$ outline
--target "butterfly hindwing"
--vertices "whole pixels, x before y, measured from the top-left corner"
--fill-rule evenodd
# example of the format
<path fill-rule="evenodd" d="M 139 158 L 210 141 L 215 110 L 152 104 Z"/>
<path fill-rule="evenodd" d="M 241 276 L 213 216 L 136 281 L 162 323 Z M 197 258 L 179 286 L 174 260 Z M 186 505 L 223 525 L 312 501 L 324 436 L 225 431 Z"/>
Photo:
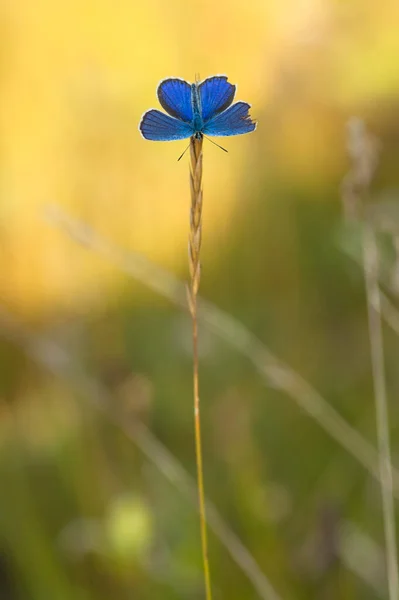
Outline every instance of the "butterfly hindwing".
<path fill-rule="evenodd" d="M 228 136 L 244 134 L 254 131 L 256 124 L 251 118 L 249 114 L 250 105 L 244 102 L 237 102 L 223 112 L 210 119 L 205 125 L 203 129 L 203 134 L 211 136 Z"/>
<path fill-rule="evenodd" d="M 167 113 L 176 118 L 188 123 L 193 122 L 193 114 L 191 96 L 191 87 L 189 83 L 181 79 L 174 78 L 170 78 L 162 81 L 159 85 L 157 91 L 158 98 L 161 105 Z"/>
<path fill-rule="evenodd" d="M 226 76 L 213 76 L 203 81 L 199 87 L 202 109 L 202 118 L 205 123 L 212 118 L 223 111 L 230 106 L 234 98 L 236 86 L 228 82 Z"/>
<path fill-rule="evenodd" d="M 153 141 L 170 141 L 184 139 L 190 137 L 194 132 L 191 125 L 168 115 L 155 109 L 151 109 L 144 114 L 140 123 L 139 128 L 144 138 Z"/>

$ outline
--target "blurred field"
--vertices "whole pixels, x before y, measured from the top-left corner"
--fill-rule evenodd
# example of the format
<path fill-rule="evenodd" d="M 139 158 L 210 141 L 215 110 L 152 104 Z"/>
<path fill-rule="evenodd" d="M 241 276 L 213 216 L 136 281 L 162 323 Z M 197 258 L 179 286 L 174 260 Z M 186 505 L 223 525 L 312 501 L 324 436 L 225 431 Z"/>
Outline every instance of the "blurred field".
<path fill-rule="evenodd" d="M 203 599 L 198 518 L 187 477 L 195 475 L 192 405 L 190 321 L 180 304 L 180 281 L 186 281 L 189 191 L 187 159 L 177 162 L 185 143 L 151 143 L 142 139 L 136 127 L 144 110 L 157 106 L 156 87 L 162 77 L 225 74 L 238 86 L 238 98 L 252 103 L 252 115 L 260 122 L 255 134 L 223 140 L 227 155 L 206 141 L 201 296 L 212 304 L 201 326 L 201 387 L 206 493 L 237 539 L 210 532 L 210 555 L 216 600 L 268 598 L 265 575 L 282 600 L 388 599 L 384 560 L 384 541 L 380 489 L 370 471 L 375 456 L 366 443 L 376 446 L 376 429 L 367 316 L 358 227 L 344 223 L 340 186 L 351 165 L 347 153 L 347 121 L 354 115 L 362 118 L 381 143 L 380 163 L 368 202 L 387 199 L 389 232 L 378 233 L 385 289 L 396 311 L 399 302 L 394 280 L 395 244 L 391 234 L 397 219 L 399 140 L 399 4 L 395 1 L 281 0 L 168 2 L 1 0 L 0 13 L 0 600 Z M 387 326 L 384 331 L 393 462 L 399 464 L 398 332 Z M 50 204 L 71 218 L 75 233 L 88 234 L 83 221 L 100 237 L 98 246 L 86 248 L 48 217 Z M 245 574 L 234 544 L 239 540 L 259 566 Z M 307 381 L 327 400 L 310 415 Z M 351 426 L 339 435 L 328 415 L 331 407 Z M 122 270 L 128 261 L 138 270 L 133 277 Z M 357 450 L 351 450 L 357 431 L 364 439 Z M 267 348 L 285 363 L 278 368 Z"/>

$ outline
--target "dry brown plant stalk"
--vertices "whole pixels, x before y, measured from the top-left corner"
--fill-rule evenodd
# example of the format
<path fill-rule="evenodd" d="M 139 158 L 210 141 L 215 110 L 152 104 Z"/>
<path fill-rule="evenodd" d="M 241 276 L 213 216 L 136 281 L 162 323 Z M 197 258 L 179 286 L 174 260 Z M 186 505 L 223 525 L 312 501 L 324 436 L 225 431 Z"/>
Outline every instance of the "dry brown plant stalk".
<path fill-rule="evenodd" d="M 190 277 L 190 284 L 188 296 L 190 310 L 192 318 L 193 352 L 193 377 L 194 399 L 195 448 L 196 454 L 198 492 L 202 551 L 205 584 L 206 600 L 211 600 L 212 596 L 211 589 L 207 534 L 205 498 L 204 488 L 200 414 L 199 383 L 198 335 L 197 297 L 200 281 L 200 256 L 202 229 L 202 207 L 203 193 L 202 189 L 203 155 L 202 149 L 203 143 L 203 136 L 192 136 L 190 140 L 190 178 L 191 200 L 189 242 L 188 248 Z"/>

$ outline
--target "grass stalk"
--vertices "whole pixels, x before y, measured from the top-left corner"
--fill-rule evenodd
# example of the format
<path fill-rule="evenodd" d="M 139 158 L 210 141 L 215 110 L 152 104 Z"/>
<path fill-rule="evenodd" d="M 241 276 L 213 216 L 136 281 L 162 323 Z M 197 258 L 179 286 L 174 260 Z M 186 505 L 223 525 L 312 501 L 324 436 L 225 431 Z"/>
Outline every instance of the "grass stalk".
<path fill-rule="evenodd" d="M 368 315 L 369 336 L 375 404 L 378 452 L 378 462 L 379 478 L 381 490 L 389 600 L 399 600 L 398 556 L 396 538 L 393 467 L 391 461 L 389 416 L 385 374 L 385 365 L 382 326 L 382 299 L 379 286 L 379 263 L 377 242 L 374 229 L 365 218 L 370 201 L 370 187 L 378 164 L 379 142 L 368 132 L 363 120 L 353 117 L 348 124 L 348 148 L 352 163 L 352 167 L 344 181 L 342 192 L 343 205 L 347 219 L 357 221 L 362 227 L 363 267 Z"/>
<path fill-rule="evenodd" d="M 389 600 L 398 600 L 399 594 L 398 557 L 396 538 L 395 509 L 394 502 L 393 479 L 391 460 L 389 422 L 388 406 L 385 379 L 383 342 L 381 316 L 381 302 L 378 281 L 378 252 L 374 231 L 368 224 L 363 224 L 363 254 L 369 326 L 369 333 L 375 401 L 379 461 L 385 540 Z"/>
<path fill-rule="evenodd" d="M 190 141 L 190 180 L 191 198 L 189 244 L 188 250 L 190 275 L 189 304 L 192 321 L 193 353 L 193 381 L 194 403 L 195 447 L 197 470 L 197 477 L 200 523 L 202 554 L 205 584 L 206 600 L 212 600 L 207 534 L 205 498 L 204 487 L 203 464 L 201 435 L 199 384 L 198 331 L 197 297 L 200 281 L 200 257 L 202 226 L 202 201 L 203 197 L 202 186 L 202 173 L 203 155 L 202 151 L 203 139 L 193 136 Z"/>

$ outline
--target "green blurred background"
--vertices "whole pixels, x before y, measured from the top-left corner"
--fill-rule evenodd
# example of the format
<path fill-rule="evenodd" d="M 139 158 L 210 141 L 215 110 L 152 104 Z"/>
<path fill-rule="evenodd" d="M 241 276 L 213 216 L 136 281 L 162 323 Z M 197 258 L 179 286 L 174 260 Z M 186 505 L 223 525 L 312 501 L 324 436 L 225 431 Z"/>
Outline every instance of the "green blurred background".
<path fill-rule="evenodd" d="M 393 0 L 378 3 L 367 0 L 201 0 L 113 0 L 55 2 L 48 0 L 1 0 L 0 13 L 0 600 L 202 599 L 203 595 L 198 517 L 185 480 L 172 467 L 195 477 L 192 401 L 190 322 L 185 312 L 96 251 L 83 248 L 45 216 L 49 203 L 81 221 L 118 247 L 147 258 L 146 274 L 154 263 L 182 281 L 186 280 L 189 191 L 187 157 L 177 163 L 185 143 L 159 144 L 142 140 L 137 128 L 142 112 L 156 105 L 157 81 L 172 75 L 188 80 L 225 72 L 238 87 L 238 98 L 252 103 L 252 116 L 260 121 L 255 134 L 222 140 L 228 154 L 205 142 L 204 173 L 204 214 L 201 295 L 246 327 L 315 388 L 346 421 L 375 446 L 375 414 L 362 269 L 342 249 L 356 243 L 356 233 L 345 227 L 339 187 L 350 166 L 346 148 L 346 123 L 353 114 L 363 118 L 381 142 L 381 164 L 373 186 L 376 194 L 398 186 L 399 132 L 399 3 Z M 215 600 L 270 598 L 262 571 L 281 599 L 386 599 L 380 490 L 373 476 L 333 436 L 326 421 L 324 428 L 295 402 L 298 382 L 272 386 L 242 351 L 236 330 L 230 344 L 202 322 L 200 367 L 206 492 L 228 526 L 257 563 L 258 584 L 242 570 L 233 541 L 210 532 L 210 554 Z M 399 453 L 398 336 L 384 329 L 393 455 Z M 387 270 L 393 258 L 391 240 L 385 239 Z M 165 274 L 151 274 L 155 287 Z"/>

